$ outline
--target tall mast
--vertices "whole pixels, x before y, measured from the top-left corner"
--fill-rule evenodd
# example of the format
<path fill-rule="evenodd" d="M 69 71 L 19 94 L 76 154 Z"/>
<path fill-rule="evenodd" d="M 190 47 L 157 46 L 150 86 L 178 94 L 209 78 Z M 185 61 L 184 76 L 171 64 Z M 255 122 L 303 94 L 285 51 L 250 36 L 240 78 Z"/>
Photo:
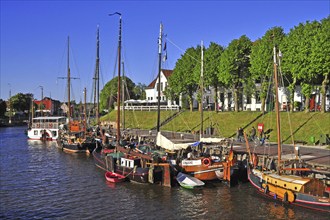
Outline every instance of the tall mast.
<path fill-rule="evenodd" d="M 201 41 L 201 77 L 200 75 L 201 82 L 201 86 L 200 84 L 201 88 L 201 119 L 200 136 L 200 140 L 203 136 L 203 58 L 204 60 L 203 55 L 203 41 Z"/>
<path fill-rule="evenodd" d="M 278 93 L 278 83 L 277 68 L 276 51 L 276 47 L 275 45 L 273 49 L 274 63 L 274 74 L 275 92 L 275 107 L 276 113 L 277 131 L 277 135 L 278 153 L 278 158 L 277 169 L 277 173 L 280 174 L 281 160 L 281 143 L 280 124 L 280 114 L 279 110 Z"/>
<path fill-rule="evenodd" d="M 11 102 L 11 87 L 10 87 L 9 92 L 9 124 L 11 124 L 12 111 Z M 9 85 L 10 86 L 10 83 Z"/>
<path fill-rule="evenodd" d="M 160 87 L 161 79 L 161 68 L 162 50 L 162 36 L 163 26 L 161 22 L 160 26 L 160 30 L 158 42 L 158 47 L 159 51 L 158 52 L 159 56 L 158 65 L 158 87 L 157 85 L 158 93 L 158 106 L 157 123 L 157 134 L 160 130 L 160 106 L 161 90 L 160 92 L 161 86 Z"/>
<path fill-rule="evenodd" d="M 96 60 L 95 74 L 94 81 L 95 79 L 94 96 L 94 108 L 96 104 L 95 112 L 96 111 L 95 115 L 97 120 L 97 125 L 101 124 L 100 123 L 99 118 L 99 61 L 100 63 L 99 54 L 99 25 L 97 28 L 97 43 Z"/>
<path fill-rule="evenodd" d="M 126 84 L 125 79 L 124 62 L 122 62 L 123 75 L 122 82 L 122 97 L 123 103 L 122 101 L 123 113 L 122 124 L 123 129 L 125 129 L 125 107 L 124 103 L 125 99 L 125 88 Z"/>
<path fill-rule="evenodd" d="M 70 95 L 70 75 L 69 58 L 69 46 L 70 40 L 68 35 L 67 55 L 67 84 L 68 100 L 68 114 L 69 128 L 70 130 L 70 124 L 71 112 Z"/>
<path fill-rule="evenodd" d="M 87 108 L 86 99 L 86 95 L 87 91 L 85 87 L 84 90 L 84 139 L 86 136 L 87 122 Z"/>
<path fill-rule="evenodd" d="M 116 14 L 120 16 L 119 23 L 119 31 L 118 50 L 118 78 L 117 95 L 117 145 L 119 145 L 120 137 L 121 137 L 120 132 L 120 100 L 121 78 L 121 41 L 122 23 L 122 17 L 121 13 L 117 12 L 116 12 L 112 14 L 109 14 L 109 16 L 115 15 Z"/>

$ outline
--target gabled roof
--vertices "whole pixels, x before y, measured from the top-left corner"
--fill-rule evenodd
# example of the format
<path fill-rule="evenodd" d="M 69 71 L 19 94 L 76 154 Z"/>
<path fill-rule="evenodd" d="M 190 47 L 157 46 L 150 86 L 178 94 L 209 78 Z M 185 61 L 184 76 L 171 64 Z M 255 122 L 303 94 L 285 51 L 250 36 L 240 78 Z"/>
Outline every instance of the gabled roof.
<path fill-rule="evenodd" d="M 170 77 L 173 72 L 173 70 L 162 69 L 161 71 L 164 75 L 166 78 L 167 79 Z M 156 82 L 158 78 L 156 77 L 147 87 L 147 89 L 151 89 L 155 87 Z"/>

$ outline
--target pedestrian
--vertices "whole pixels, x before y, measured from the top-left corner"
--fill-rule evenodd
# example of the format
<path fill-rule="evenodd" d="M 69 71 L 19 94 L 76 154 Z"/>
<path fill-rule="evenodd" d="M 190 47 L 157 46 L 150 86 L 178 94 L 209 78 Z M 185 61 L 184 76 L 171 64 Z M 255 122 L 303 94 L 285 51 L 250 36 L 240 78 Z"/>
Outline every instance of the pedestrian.
<path fill-rule="evenodd" d="M 239 127 L 237 130 L 237 141 L 242 142 L 243 140 L 243 134 L 244 136 L 243 132 L 244 132 L 243 128 Z"/>
<path fill-rule="evenodd" d="M 251 130 L 251 134 L 250 137 L 252 141 L 255 139 L 256 131 L 255 127 L 253 126 Z"/>

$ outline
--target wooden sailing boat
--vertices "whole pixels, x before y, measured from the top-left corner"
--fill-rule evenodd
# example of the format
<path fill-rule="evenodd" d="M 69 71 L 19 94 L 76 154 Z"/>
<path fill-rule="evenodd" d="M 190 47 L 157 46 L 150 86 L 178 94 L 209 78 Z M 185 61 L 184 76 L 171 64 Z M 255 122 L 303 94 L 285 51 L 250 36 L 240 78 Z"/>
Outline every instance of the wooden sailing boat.
<path fill-rule="evenodd" d="M 276 173 L 274 170 L 267 170 L 261 169 L 258 165 L 258 160 L 256 155 L 250 153 L 250 164 L 248 167 L 248 178 L 252 185 L 258 189 L 258 191 L 267 196 L 295 205 L 320 211 L 330 212 L 330 186 L 326 184 L 324 180 L 318 179 L 311 172 L 309 176 L 293 175 L 285 174 L 284 164 L 281 158 L 281 147 L 280 124 L 278 96 L 277 69 L 277 54 L 276 47 L 274 47 L 274 70 L 275 96 L 275 106 L 277 118 L 277 138 L 278 152 Z M 303 170 L 305 171 L 309 169 L 307 168 L 298 169 L 295 171 Z M 248 150 L 249 151 L 248 141 L 246 141 Z"/>
<path fill-rule="evenodd" d="M 58 140 L 58 144 L 61 149 L 66 152 L 71 153 L 84 153 L 88 154 L 94 149 L 96 145 L 93 139 L 86 139 L 86 107 L 84 109 L 84 122 L 82 123 L 78 121 L 71 120 L 71 110 L 70 95 L 71 79 L 78 79 L 71 76 L 70 71 L 69 52 L 70 42 L 68 36 L 68 45 L 67 68 L 67 77 L 60 77 L 63 78 L 67 78 L 68 106 L 68 114 L 67 112 L 68 120 L 68 130 L 61 134 L 61 138 Z M 84 91 L 84 101 L 86 106 L 86 89 Z"/>
<path fill-rule="evenodd" d="M 97 166 L 102 169 L 106 171 L 110 171 L 122 175 L 126 177 L 131 181 L 142 183 L 157 183 L 162 181 L 162 168 L 151 165 L 155 159 L 160 159 L 154 153 L 147 154 L 135 150 L 136 146 L 134 144 L 130 144 L 123 140 L 121 136 L 120 119 L 121 81 L 121 38 L 122 22 L 122 18 L 121 14 L 117 12 L 116 14 L 120 16 L 119 25 L 118 57 L 118 76 L 117 109 L 117 121 L 115 147 L 114 152 L 105 151 L 102 147 L 97 147 L 93 152 L 94 159 Z"/>
<path fill-rule="evenodd" d="M 193 151 L 189 153 L 190 157 L 189 156 L 181 161 L 180 166 L 189 174 L 198 179 L 203 180 L 215 180 L 217 179 L 230 181 L 234 173 L 232 168 L 232 156 L 233 152 L 230 150 L 231 157 L 229 157 L 228 153 L 224 153 L 215 146 L 209 146 L 206 143 L 203 137 L 204 132 L 203 123 L 204 119 L 203 118 L 203 77 L 204 73 L 203 69 L 204 57 L 203 42 L 201 42 L 201 85 L 201 117 L 200 138 L 200 142 L 199 142 L 191 146 Z M 214 139 L 211 138 L 209 141 L 213 142 L 212 144 L 214 145 L 214 143 L 222 145 L 221 149 L 226 150 L 230 147 L 228 140 L 224 140 Z M 208 150 L 208 153 L 202 154 L 202 145 Z M 234 181 L 232 181 L 230 185 L 234 185 Z M 228 157 L 231 160 L 228 162 Z M 214 152 L 210 154 L 211 151 Z"/>

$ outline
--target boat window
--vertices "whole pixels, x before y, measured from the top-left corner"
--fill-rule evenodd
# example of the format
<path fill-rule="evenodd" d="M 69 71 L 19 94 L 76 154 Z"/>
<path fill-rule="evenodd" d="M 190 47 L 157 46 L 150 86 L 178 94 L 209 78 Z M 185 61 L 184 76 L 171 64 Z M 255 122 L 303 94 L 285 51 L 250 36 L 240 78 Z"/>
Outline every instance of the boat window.
<path fill-rule="evenodd" d="M 297 190 L 297 187 L 295 187 L 295 190 Z"/>
<path fill-rule="evenodd" d="M 38 130 L 34 130 L 34 135 L 38 135 Z"/>
<path fill-rule="evenodd" d="M 284 187 L 286 187 L 286 184 L 284 184 Z"/>

